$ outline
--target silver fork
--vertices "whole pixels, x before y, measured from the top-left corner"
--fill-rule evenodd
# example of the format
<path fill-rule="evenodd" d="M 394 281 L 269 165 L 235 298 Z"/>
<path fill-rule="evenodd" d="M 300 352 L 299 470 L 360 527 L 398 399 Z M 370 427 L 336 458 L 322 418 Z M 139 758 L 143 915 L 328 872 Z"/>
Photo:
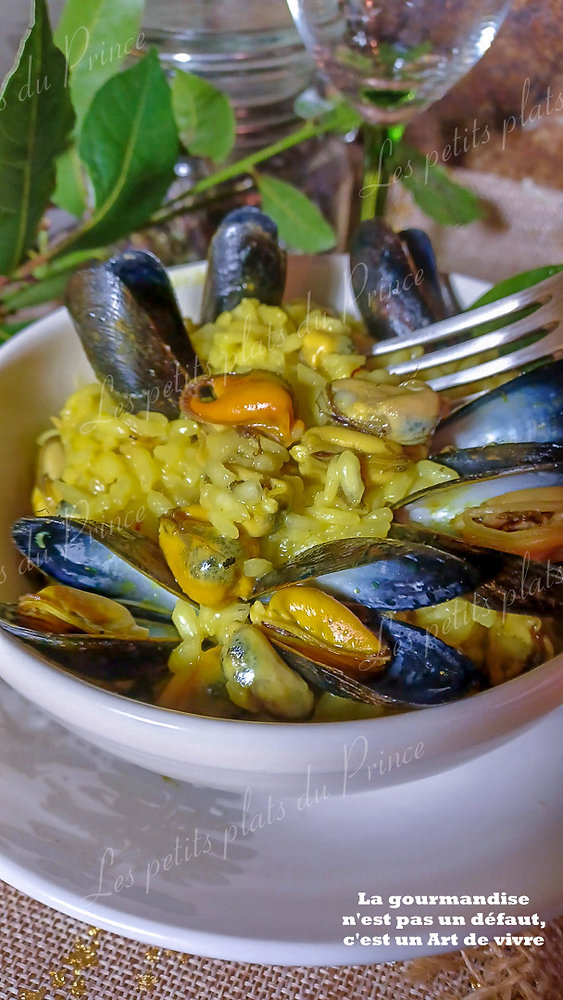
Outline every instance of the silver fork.
<path fill-rule="evenodd" d="M 421 373 L 422 379 L 427 368 L 455 362 L 517 341 L 525 336 L 544 331 L 544 335 L 534 343 L 525 347 L 517 348 L 508 354 L 429 380 L 431 387 L 437 390 L 445 390 L 464 385 L 523 366 L 535 360 L 563 355 L 563 271 L 527 289 L 510 295 L 492 303 L 422 328 L 407 337 L 394 338 L 377 343 L 372 353 L 375 357 L 416 346 L 439 345 L 443 341 L 461 337 L 482 324 L 501 319 L 508 321 L 501 328 L 427 353 L 419 357 L 388 366 L 391 373 L 402 375 Z M 537 306 L 534 312 L 520 320 L 510 321 L 521 309 L 533 305 Z"/>

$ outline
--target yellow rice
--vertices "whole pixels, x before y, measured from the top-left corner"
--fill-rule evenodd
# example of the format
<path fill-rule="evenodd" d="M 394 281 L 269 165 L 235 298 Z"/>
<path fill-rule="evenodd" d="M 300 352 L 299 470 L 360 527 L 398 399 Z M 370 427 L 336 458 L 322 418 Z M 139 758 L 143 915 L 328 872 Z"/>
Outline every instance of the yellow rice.
<path fill-rule="evenodd" d="M 204 428 L 187 418 L 171 420 L 156 412 L 128 413 L 113 400 L 104 384 L 85 385 L 72 394 L 39 443 L 59 438 L 63 449 L 56 468 L 40 466 L 33 498 L 35 514 L 60 513 L 132 527 L 156 539 L 160 515 L 178 507 L 209 521 L 221 535 L 235 539 L 242 533 L 260 540 L 260 555 L 245 564 L 245 574 L 258 577 L 311 545 L 348 537 L 386 537 L 392 518 L 390 506 L 415 491 L 457 476 L 451 470 L 421 458 L 397 444 L 330 424 L 317 402 L 327 381 L 348 377 L 365 364 L 365 356 L 355 353 L 352 325 L 302 301 L 275 308 L 248 298 L 231 312 L 220 315 L 215 323 L 189 330 L 196 349 L 211 374 L 262 368 L 283 377 L 293 389 L 297 415 L 307 428 L 301 440 L 288 449 L 265 436 L 248 437 L 231 428 Z M 468 626 L 444 627 L 453 618 L 451 610 L 424 610 L 411 619 L 431 627 L 447 642 L 473 652 L 485 663 L 485 645 L 504 666 L 506 645 L 519 671 L 522 657 L 513 655 L 515 633 L 523 641 L 535 631 L 537 619 L 499 630 L 497 619 L 488 612 Z M 222 610 L 203 608 L 197 614 L 188 602 L 179 602 L 173 618 L 183 641 L 170 660 L 171 670 L 181 673 L 199 661 L 203 640 L 221 642 L 235 622 L 248 619 L 249 607 L 239 601 Z M 335 709 L 333 696 L 324 696 L 314 718 L 351 717 L 380 710 L 348 703 Z M 384 370 L 364 375 L 382 382 L 390 378 Z M 181 691 L 172 699 L 182 707 Z M 191 694 L 185 707 L 195 706 Z"/>

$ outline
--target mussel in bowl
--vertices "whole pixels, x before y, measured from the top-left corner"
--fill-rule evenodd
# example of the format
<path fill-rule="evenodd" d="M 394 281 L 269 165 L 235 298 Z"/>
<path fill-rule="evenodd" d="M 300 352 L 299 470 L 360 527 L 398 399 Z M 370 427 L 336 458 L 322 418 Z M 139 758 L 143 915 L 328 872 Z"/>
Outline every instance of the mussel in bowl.
<path fill-rule="evenodd" d="M 75 391 L 56 418 L 56 454 L 34 492 L 35 517 L 18 521 L 13 536 L 26 562 L 61 584 L 95 592 L 126 605 L 140 628 L 148 628 L 154 640 L 170 642 L 169 674 L 137 636 L 145 676 L 158 678 L 157 703 L 168 708 L 214 713 L 258 721 L 322 721 L 327 697 L 338 703 L 339 718 L 350 718 L 355 704 L 371 705 L 375 714 L 449 703 L 490 685 L 484 633 L 461 636 L 459 628 L 437 634 L 432 625 L 459 602 L 490 601 L 475 623 L 509 649 L 517 632 L 543 636 L 521 670 L 537 663 L 537 649 L 548 649 L 550 610 L 518 607 L 521 624 L 498 621 L 519 567 L 518 554 L 471 545 L 465 550 L 456 535 L 420 523 L 399 524 L 400 508 L 411 510 L 424 490 L 455 490 L 459 475 L 440 460 L 436 443 L 445 424 L 443 400 L 424 385 L 396 386 L 384 370 L 375 373 L 359 350 L 358 324 L 306 300 L 282 305 L 284 255 L 273 228 L 253 213 L 229 219 L 215 246 L 234 228 L 242 248 L 254 239 L 251 272 L 238 274 L 228 302 L 217 291 L 219 253 L 212 253 L 203 325 L 179 319 L 153 263 L 145 260 L 149 289 L 143 291 L 141 260 L 116 258 L 99 273 L 91 271 L 69 286 L 69 304 L 87 344 L 92 326 L 100 381 L 115 379 L 113 396 L 94 384 Z M 142 327 L 148 334 L 128 380 L 119 383 L 112 355 L 118 354 L 121 322 L 129 349 Z M 119 290 L 110 324 L 102 323 L 99 287 Z M 98 328 L 111 327 L 111 352 L 99 348 Z M 152 339 L 158 336 L 160 311 L 165 313 L 163 340 L 152 358 Z M 301 607 L 299 620 L 286 621 L 287 603 Z M 5 612 L 5 628 L 16 621 L 16 612 Z"/>

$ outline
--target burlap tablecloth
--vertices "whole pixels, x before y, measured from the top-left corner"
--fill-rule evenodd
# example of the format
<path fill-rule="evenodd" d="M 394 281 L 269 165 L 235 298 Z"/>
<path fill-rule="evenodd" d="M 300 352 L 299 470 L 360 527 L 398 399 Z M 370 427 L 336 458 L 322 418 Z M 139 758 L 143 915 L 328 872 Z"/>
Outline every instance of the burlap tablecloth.
<path fill-rule="evenodd" d="M 82 924 L 28 898 L 7 885 L 0 884 L 0 998 L 8 1000 L 62 1000 L 69 997 L 90 1000 L 122 1000 L 149 995 L 153 1000 L 296 1000 L 441 1000 L 560 1000 L 563 996 L 563 919 L 548 926 L 542 948 L 492 946 L 402 963 L 341 967 L 300 968 L 225 962 L 173 952 L 137 943 Z"/>

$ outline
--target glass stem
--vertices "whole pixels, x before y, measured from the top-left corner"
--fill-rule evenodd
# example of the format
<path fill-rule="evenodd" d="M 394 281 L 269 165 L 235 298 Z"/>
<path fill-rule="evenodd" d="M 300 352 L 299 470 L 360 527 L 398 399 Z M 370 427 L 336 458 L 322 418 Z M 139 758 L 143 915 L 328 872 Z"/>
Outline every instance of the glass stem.
<path fill-rule="evenodd" d="M 406 126 L 400 125 L 387 126 L 366 124 L 363 125 L 364 161 L 364 168 L 361 209 L 361 221 L 377 217 L 383 217 L 385 212 L 388 191 L 392 176 L 391 163 Z"/>

